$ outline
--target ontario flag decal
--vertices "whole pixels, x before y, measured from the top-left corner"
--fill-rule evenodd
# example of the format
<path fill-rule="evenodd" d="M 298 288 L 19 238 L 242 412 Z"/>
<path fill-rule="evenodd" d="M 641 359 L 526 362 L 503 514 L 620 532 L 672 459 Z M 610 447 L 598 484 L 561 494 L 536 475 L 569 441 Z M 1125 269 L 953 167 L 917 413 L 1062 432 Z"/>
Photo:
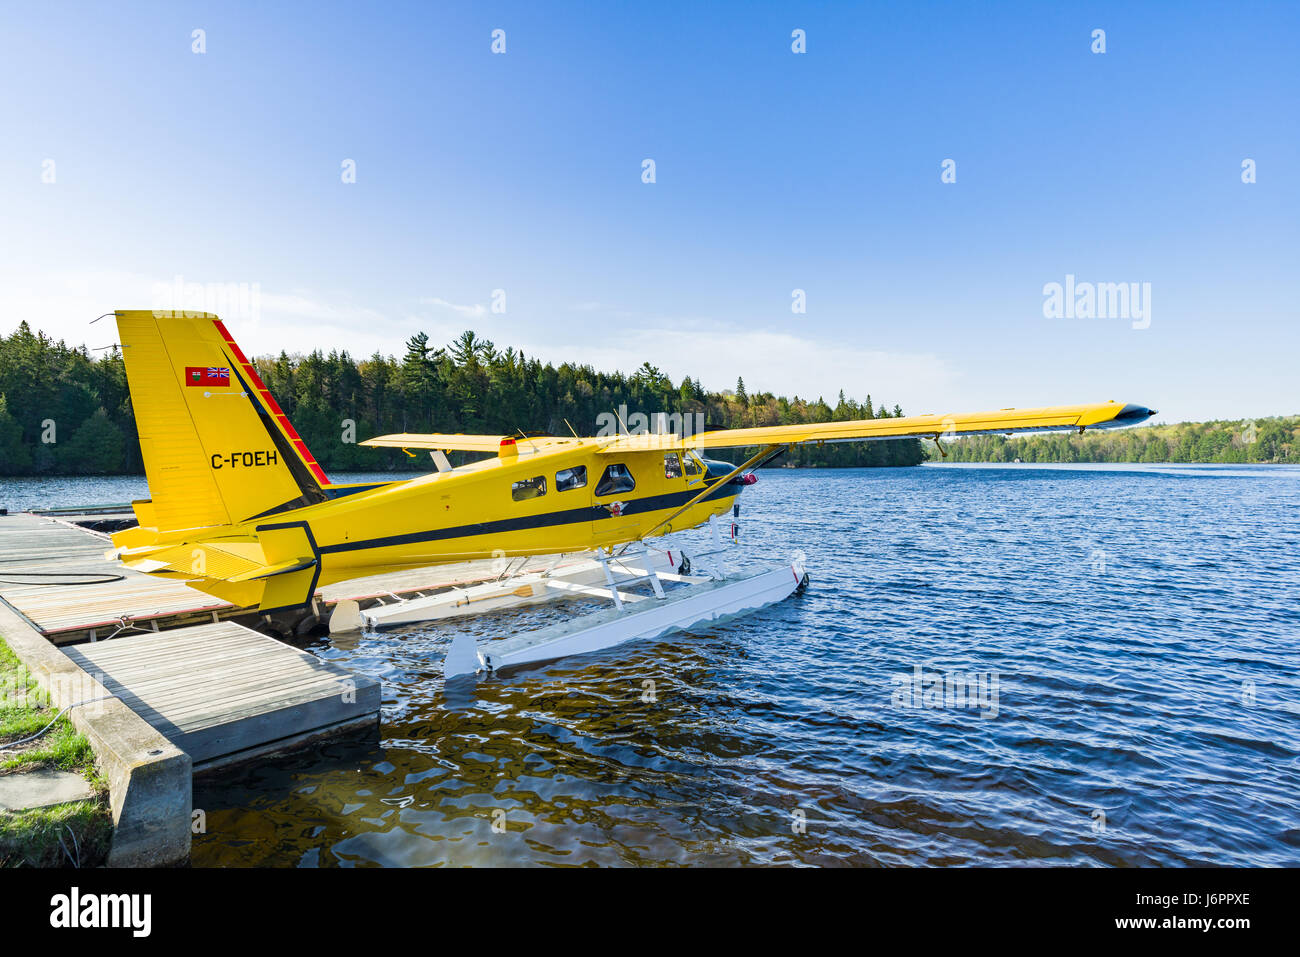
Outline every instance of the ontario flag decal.
<path fill-rule="evenodd" d="M 185 367 L 185 386 L 215 386 L 228 387 L 230 383 L 230 371 L 228 367 Z"/>

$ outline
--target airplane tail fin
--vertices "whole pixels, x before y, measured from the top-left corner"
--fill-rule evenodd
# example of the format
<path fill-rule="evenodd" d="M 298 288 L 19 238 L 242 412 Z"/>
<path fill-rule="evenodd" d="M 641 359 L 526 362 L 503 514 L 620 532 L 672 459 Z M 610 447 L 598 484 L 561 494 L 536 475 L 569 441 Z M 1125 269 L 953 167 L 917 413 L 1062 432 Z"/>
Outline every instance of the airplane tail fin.
<path fill-rule="evenodd" d="M 327 500 L 328 479 L 228 331 L 215 314 L 138 311 L 115 312 L 151 500 L 134 504 L 141 527 L 157 533 L 193 528 L 232 525 Z M 143 544 L 142 535 L 137 535 L 120 544 Z"/>

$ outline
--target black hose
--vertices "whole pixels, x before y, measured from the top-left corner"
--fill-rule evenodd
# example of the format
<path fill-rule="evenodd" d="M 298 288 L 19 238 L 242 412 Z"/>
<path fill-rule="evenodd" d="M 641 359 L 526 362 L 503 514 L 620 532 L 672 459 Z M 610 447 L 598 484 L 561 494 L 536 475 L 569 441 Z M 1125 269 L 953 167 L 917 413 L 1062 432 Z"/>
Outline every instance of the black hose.
<path fill-rule="evenodd" d="M 40 571 L 31 573 L 17 572 L 7 572 L 6 575 L 16 575 L 22 577 L 39 577 L 63 579 L 80 577 L 86 580 L 76 581 L 21 581 L 6 577 L 0 577 L 0 583 L 15 585 L 48 586 L 57 585 L 66 585 L 71 586 L 105 584 L 117 581 L 124 580 L 125 576 L 120 574 L 101 574 L 82 572 L 45 572 Z"/>
<path fill-rule="evenodd" d="M 52 728 L 56 722 L 72 709 L 79 706 L 115 697 L 116 696 L 110 693 L 94 697 L 80 700 L 65 707 L 46 726 L 36 733 L 20 740 L 8 743 L 4 748 L 0 748 L 0 753 L 11 753 L 21 746 L 39 738 Z"/>

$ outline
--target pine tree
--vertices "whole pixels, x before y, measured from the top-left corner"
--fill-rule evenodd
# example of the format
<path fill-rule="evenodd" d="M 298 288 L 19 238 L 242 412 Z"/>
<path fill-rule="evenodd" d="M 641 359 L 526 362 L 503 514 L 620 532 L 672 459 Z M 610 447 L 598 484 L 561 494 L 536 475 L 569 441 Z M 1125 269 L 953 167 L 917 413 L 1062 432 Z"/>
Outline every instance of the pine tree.
<path fill-rule="evenodd" d="M 60 443 L 56 455 L 56 459 L 62 471 L 68 474 L 97 475 L 120 473 L 124 459 L 125 443 L 121 430 L 109 418 L 106 410 L 101 406 L 77 428 L 66 443 Z"/>
<path fill-rule="evenodd" d="M 30 473 L 32 462 L 31 455 L 22 442 L 22 430 L 20 424 L 9 414 L 6 396 L 0 393 L 0 475 L 21 475 Z"/>
<path fill-rule="evenodd" d="M 595 434 L 597 415 L 626 403 L 631 411 L 703 414 L 708 428 L 730 428 L 859 418 L 867 411 L 842 394 L 835 411 L 823 403 L 748 392 L 739 376 L 736 394 L 707 391 L 699 379 L 686 376 L 676 388 L 663 370 L 644 362 L 632 376 L 566 363 L 556 368 L 509 347 L 499 353 L 491 342 L 468 330 L 445 349 L 434 348 L 424 332 L 412 336 L 398 359 L 377 354 L 357 362 L 345 352 L 293 354 L 254 358 L 255 368 L 327 471 L 341 469 L 427 469 L 428 457 L 410 459 L 398 450 L 368 449 L 343 441 L 343 420 L 354 420 L 357 440 L 384 433 L 407 431 L 510 433 L 517 429 L 567 434 L 566 418 L 582 434 Z M 0 418 L 0 471 L 42 474 L 137 472 L 143 467 L 121 355 L 115 352 L 96 357 L 83 348 L 70 348 L 21 323 L 10 336 L 0 336 L 0 395 L 7 397 Z M 918 442 L 846 444 L 820 449 L 792 449 L 785 459 L 792 464 L 884 465 L 917 463 L 925 457 Z M 1288 429 L 1285 442 L 1269 441 L 1268 451 L 1291 456 L 1296 445 Z M 43 422 L 53 419 L 58 425 L 58 443 L 42 444 Z"/>

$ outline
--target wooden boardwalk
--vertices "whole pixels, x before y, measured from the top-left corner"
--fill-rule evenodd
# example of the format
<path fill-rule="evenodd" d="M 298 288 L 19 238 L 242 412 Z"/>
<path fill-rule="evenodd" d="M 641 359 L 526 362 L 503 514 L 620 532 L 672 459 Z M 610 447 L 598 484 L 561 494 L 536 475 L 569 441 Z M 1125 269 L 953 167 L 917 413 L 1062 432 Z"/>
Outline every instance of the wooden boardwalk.
<path fill-rule="evenodd" d="M 116 633 L 214 621 L 240 614 L 242 610 L 180 582 L 145 575 L 106 558 L 104 553 L 113 547 L 108 536 L 49 518 L 18 514 L 0 517 L 0 598 L 56 644 L 104 638 Z M 64 576 L 63 582 L 106 579 L 95 584 L 62 584 L 59 577 L 31 576 L 43 572 Z"/>
<path fill-rule="evenodd" d="M 0 517 L 0 600 L 27 626 L 61 649 L 69 659 L 199 765 L 279 751 L 306 737 L 378 721 L 381 685 L 225 618 L 252 614 L 179 582 L 145 575 L 104 557 L 112 545 L 107 536 L 47 517 L 21 514 Z"/>
<path fill-rule="evenodd" d="M 497 579 L 508 569 L 511 574 L 541 571 L 555 563 L 557 556 L 545 555 L 523 558 L 478 560 L 393 572 L 347 580 L 319 588 L 316 595 L 327 610 L 341 600 L 355 600 L 364 608 L 374 599 L 418 597 L 454 586 L 460 587 Z M 591 552 L 563 556 L 557 567 L 562 567 L 590 559 Z"/>
<path fill-rule="evenodd" d="M 104 556 L 113 547 L 108 535 L 45 516 L 18 514 L 0 517 L 0 598 L 57 645 L 197 624 L 256 615 L 256 610 L 237 607 L 180 582 L 142 574 Z M 526 560 L 490 560 L 456 563 L 358 578 L 321 587 L 316 594 L 317 610 L 324 621 L 338 600 L 357 600 L 362 607 L 393 597 L 416 597 L 452 586 L 463 586 L 496 579 L 507 566 L 515 573 L 544 569 L 555 559 L 550 555 Z M 26 576 L 22 572 L 78 573 L 87 579 L 111 579 L 95 584 L 37 584 L 38 578 Z M 564 562 L 581 561 L 584 556 L 567 556 Z M 5 571 L 21 573 L 7 581 Z"/>
<path fill-rule="evenodd" d="M 0 516 L 0 592 L 11 638 L 23 633 L 59 646 L 68 669 L 78 668 L 101 683 L 123 705 L 189 757 L 186 766 L 204 767 L 286 750 L 316 736 L 368 725 L 378 726 L 381 685 L 225 618 L 254 614 L 178 582 L 144 575 L 105 557 L 112 545 L 107 536 L 47 517 L 23 514 Z"/>
<path fill-rule="evenodd" d="M 17 514 L 0 517 L 0 600 L 32 634 L 46 639 L 200 767 L 280 751 L 320 734 L 378 722 L 382 688 L 376 680 L 356 675 L 229 619 L 240 616 L 251 625 L 259 621 L 256 609 L 238 608 L 178 581 L 148 576 L 105 556 L 112 548 L 109 536 L 52 516 Z M 335 602 L 348 598 L 364 605 L 495 579 L 504 573 L 547 568 L 558 559 L 546 557 L 462 563 L 376 575 L 322 587 L 315 596 L 316 612 L 325 620 Z M 102 521 L 96 514 L 77 514 L 77 520 Z M 581 560 L 582 556 L 565 556 L 561 564 Z"/>
<path fill-rule="evenodd" d="M 184 752 L 188 753 L 195 764 L 273 751 L 299 737 L 377 721 L 382 693 L 378 681 L 352 673 L 231 621 L 176 629 L 154 634 L 133 634 L 106 641 L 63 648 L 64 653 Z"/>

